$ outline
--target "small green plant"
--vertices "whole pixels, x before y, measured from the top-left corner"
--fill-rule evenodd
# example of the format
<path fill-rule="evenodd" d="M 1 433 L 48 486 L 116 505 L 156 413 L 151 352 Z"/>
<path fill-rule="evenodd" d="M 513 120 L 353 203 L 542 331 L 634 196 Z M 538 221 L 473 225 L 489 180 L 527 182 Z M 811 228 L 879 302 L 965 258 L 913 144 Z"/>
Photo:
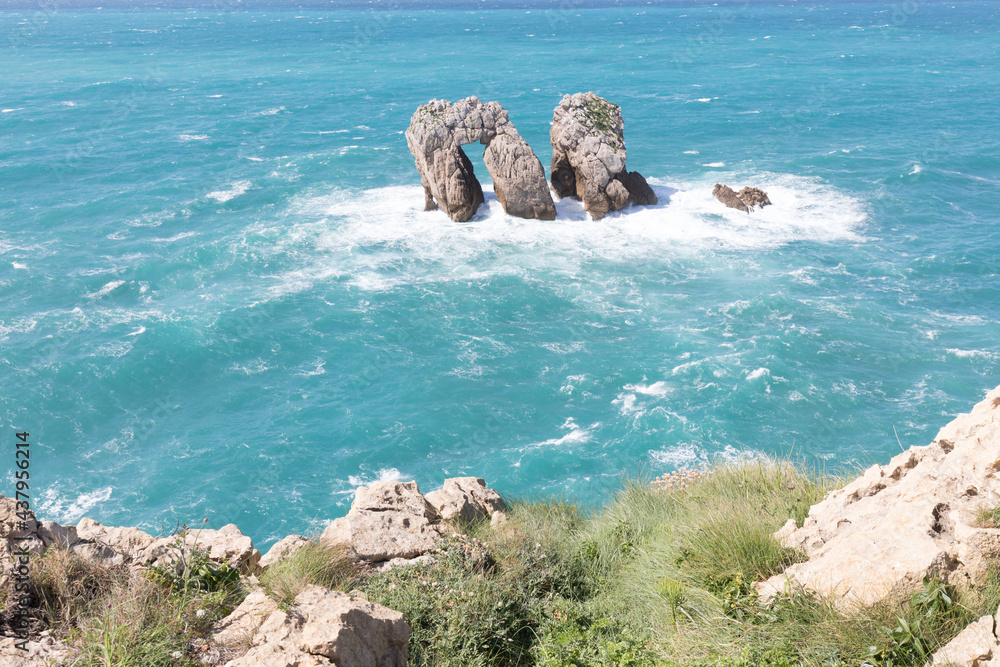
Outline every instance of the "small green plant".
<path fill-rule="evenodd" d="M 670 609 L 672 620 L 676 628 L 678 626 L 677 615 L 678 610 L 683 612 L 682 605 L 685 600 L 683 583 L 675 579 L 665 577 L 659 582 L 658 591 L 667 603 Z"/>
<path fill-rule="evenodd" d="M 923 581 L 923 589 L 912 596 L 908 606 L 908 618 L 898 616 L 895 629 L 884 628 L 886 642 L 880 647 L 871 647 L 870 660 L 875 667 L 901 667 L 926 663 L 935 648 L 932 638 L 937 634 L 932 627 L 941 624 L 954 609 L 953 590 L 937 578 L 926 577 Z"/>

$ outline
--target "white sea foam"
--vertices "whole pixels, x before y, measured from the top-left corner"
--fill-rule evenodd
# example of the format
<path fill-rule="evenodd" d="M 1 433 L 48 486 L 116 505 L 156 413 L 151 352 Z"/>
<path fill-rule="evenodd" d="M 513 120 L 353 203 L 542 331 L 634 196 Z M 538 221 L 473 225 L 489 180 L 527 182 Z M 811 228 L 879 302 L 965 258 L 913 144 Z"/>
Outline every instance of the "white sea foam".
<path fill-rule="evenodd" d="M 766 375 L 770 375 L 770 369 L 763 367 L 761 367 L 747 374 L 746 379 L 748 381 L 752 381 L 762 377 Z"/>
<path fill-rule="evenodd" d="M 585 428 L 581 427 L 576 424 L 574 419 L 570 417 L 559 427 L 569 432 L 561 437 L 549 439 L 529 445 L 529 448 L 546 447 L 554 446 L 556 447 L 568 444 L 581 444 L 589 442 L 592 436 L 593 429 L 599 427 L 601 423 L 595 423 Z"/>
<path fill-rule="evenodd" d="M 178 139 L 182 141 L 194 141 L 205 140 L 209 138 L 209 136 L 204 134 L 178 134 Z"/>
<path fill-rule="evenodd" d="M 270 109 L 259 112 L 255 115 L 264 116 L 270 116 L 275 115 L 285 110 L 284 105 L 279 107 Z"/>
<path fill-rule="evenodd" d="M 946 352 L 960 358 L 966 358 L 983 359 L 992 361 L 1000 358 L 1000 353 L 986 350 L 967 350 L 948 348 Z"/>
<path fill-rule="evenodd" d="M 593 222 L 580 202 L 569 198 L 556 202 L 557 221 L 527 220 L 506 215 L 489 185 L 484 185 L 485 202 L 469 223 L 454 223 L 441 211 L 423 212 L 423 193 L 420 185 L 314 193 L 295 199 L 282 216 L 259 223 L 253 231 L 274 238 L 270 252 L 299 252 L 308 245 L 307 260 L 288 271 L 269 289 L 268 300 L 303 291 L 325 281 L 339 278 L 364 291 L 384 291 L 428 281 L 451 281 L 554 269 L 573 276 L 594 259 L 624 263 L 646 259 L 688 255 L 714 249 L 761 249 L 799 242 L 852 243 L 864 240 L 859 233 L 866 221 L 866 207 L 860 200 L 819 180 L 790 175 L 763 173 L 708 173 L 702 180 L 681 182 L 652 178 L 648 180 L 661 201 L 654 207 L 630 207 Z M 715 181 L 756 185 L 768 192 L 773 205 L 747 214 L 726 207 L 710 194 Z"/>
<path fill-rule="evenodd" d="M 16 270 L 24 270 L 28 269 L 28 266 L 22 263 L 16 262 L 12 262 L 12 267 Z"/>
<path fill-rule="evenodd" d="M 105 296 L 126 283 L 122 280 L 108 282 L 100 289 L 85 296 L 90 299 L 96 299 Z"/>
<path fill-rule="evenodd" d="M 909 175 L 914 175 L 922 172 L 923 170 L 922 166 L 919 164 L 915 164 L 911 172 L 909 172 Z"/>
<path fill-rule="evenodd" d="M 214 199 L 221 203 L 232 199 L 245 193 L 253 184 L 249 181 L 244 180 L 236 182 L 230 185 L 230 189 L 210 192 L 206 196 L 209 198 Z"/>
<path fill-rule="evenodd" d="M 707 464 L 710 459 L 705 450 L 692 444 L 685 443 L 659 450 L 649 451 L 650 460 L 661 466 L 675 467 L 700 467 Z"/>
<path fill-rule="evenodd" d="M 159 238 L 151 239 L 151 242 L 156 243 L 170 243 L 187 238 L 191 237 L 196 235 L 197 233 L 193 231 L 187 232 L 182 232 L 171 237 Z"/>
<path fill-rule="evenodd" d="M 324 360 L 317 360 L 314 367 L 310 370 L 301 371 L 297 375 L 305 377 L 309 377 L 313 376 L 322 375 L 326 373 Z"/>
<path fill-rule="evenodd" d="M 263 359 L 259 358 L 243 364 L 233 364 L 229 370 L 244 374 L 245 375 L 254 375 L 262 373 L 270 369 L 270 368 Z"/>
<path fill-rule="evenodd" d="M 26 333 L 33 330 L 37 325 L 37 320 L 30 318 L 20 318 L 8 325 L 4 321 L 0 320 L 0 341 L 5 341 L 11 333 Z"/>
<path fill-rule="evenodd" d="M 684 154 L 697 155 L 701 152 L 697 150 L 689 150 L 687 151 L 683 151 Z"/>
<path fill-rule="evenodd" d="M 97 347 L 90 356 L 95 357 L 103 357 L 118 358 L 126 355 L 133 349 L 133 341 L 114 341 Z"/>
<path fill-rule="evenodd" d="M 377 470 L 375 474 L 365 473 L 357 475 L 349 475 L 348 482 L 351 488 L 346 493 L 354 493 L 358 487 L 367 486 L 374 482 L 400 481 L 404 481 L 405 477 L 398 469 L 394 468 L 384 468 Z"/>
<path fill-rule="evenodd" d="M 113 491 L 111 485 L 91 492 L 79 494 L 73 499 L 64 497 L 58 489 L 50 486 L 44 489 L 37 498 L 39 514 L 63 524 L 74 524 L 86 515 L 90 510 L 107 501 L 111 498 Z"/>
<path fill-rule="evenodd" d="M 726 166 L 726 163 L 722 162 L 711 162 L 713 163 L 708 163 L 703 165 L 703 166 L 713 168 L 721 168 Z"/>
<path fill-rule="evenodd" d="M 23 110 L 23 108 L 6 108 L 4 109 L 0 109 L 0 113 L 10 113 L 18 111 Z"/>

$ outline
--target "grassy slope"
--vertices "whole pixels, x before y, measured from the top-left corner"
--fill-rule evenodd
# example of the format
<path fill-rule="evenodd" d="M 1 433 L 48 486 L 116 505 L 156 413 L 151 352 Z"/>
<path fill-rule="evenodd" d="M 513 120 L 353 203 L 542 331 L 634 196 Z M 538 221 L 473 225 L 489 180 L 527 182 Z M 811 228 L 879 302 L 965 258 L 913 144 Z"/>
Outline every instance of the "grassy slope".
<path fill-rule="evenodd" d="M 932 581 L 918 595 L 843 614 L 826 601 L 798 592 L 765 607 L 759 604 L 749 583 L 777 572 L 803 556 L 780 546 L 770 535 L 790 518 L 802 521 L 809 506 L 842 481 L 818 479 L 789 464 L 750 462 L 724 467 L 657 489 L 645 483 L 626 483 L 610 505 L 588 517 L 574 506 L 556 501 L 514 503 L 506 526 L 473 525 L 446 539 L 434 565 L 407 567 L 365 576 L 336 549 L 314 545 L 268 571 L 261 581 L 274 597 L 287 605 L 307 582 L 342 590 L 361 589 L 373 601 L 403 612 L 411 625 L 410 665 L 667 666 L 716 667 L 806 665 L 921 665 L 927 655 L 978 616 L 995 611 L 1000 600 L 1000 576 L 991 576 L 960 595 Z M 230 572 L 192 567 L 186 576 L 131 577 L 123 572 L 98 571 L 59 552 L 50 552 L 33 567 L 40 621 L 86 649 L 77 665 L 193 665 L 212 620 L 225 614 L 244 594 Z M 58 582 L 75 579 L 86 583 L 68 586 Z"/>

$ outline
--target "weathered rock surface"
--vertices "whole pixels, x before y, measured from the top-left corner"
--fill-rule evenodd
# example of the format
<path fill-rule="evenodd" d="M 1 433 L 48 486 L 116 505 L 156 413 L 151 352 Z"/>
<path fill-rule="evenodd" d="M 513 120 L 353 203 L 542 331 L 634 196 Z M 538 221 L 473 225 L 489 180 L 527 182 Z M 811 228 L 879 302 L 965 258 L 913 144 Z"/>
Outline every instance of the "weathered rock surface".
<path fill-rule="evenodd" d="M 747 213 L 752 212 L 755 208 L 771 205 L 767 193 L 757 188 L 749 187 L 745 187 L 738 193 L 728 186 L 716 183 L 713 189 L 713 195 L 721 202 L 727 206 Z"/>
<path fill-rule="evenodd" d="M 212 638 L 216 643 L 224 645 L 248 645 L 252 644 L 257 631 L 266 618 L 278 609 L 278 604 L 261 590 L 250 593 L 236 609 L 225 618 L 218 622 L 213 630 Z"/>
<path fill-rule="evenodd" d="M 0 496 L 0 569 L 0 579 L 5 579 L 17 557 L 14 553 L 24 549 L 33 554 L 40 555 L 44 550 L 43 542 L 39 535 L 39 524 L 31 510 L 18 510 L 16 499 Z M 19 511 L 23 516 L 18 516 Z"/>
<path fill-rule="evenodd" d="M 310 585 L 295 598 L 295 606 L 287 610 L 276 609 L 261 623 L 254 636 L 250 650 L 243 656 L 227 663 L 227 667 L 274 667 L 283 666 L 308 667 L 333 664 L 339 667 L 406 667 L 409 628 L 402 614 L 359 598 Z"/>
<path fill-rule="evenodd" d="M 310 540 L 303 536 L 294 534 L 285 537 L 277 542 L 270 548 L 266 554 L 262 556 L 258 564 L 262 570 L 292 554 L 308 544 Z"/>
<path fill-rule="evenodd" d="M 26 651 L 16 648 L 17 640 L 10 637 L 2 637 L 0 641 L 0 667 L 48 667 L 54 665 L 68 664 L 75 655 L 76 651 L 62 643 L 50 637 L 30 640 L 25 645 Z"/>
<path fill-rule="evenodd" d="M 257 571 L 261 555 L 253 546 L 251 538 L 245 535 L 233 524 L 228 524 L 219 529 L 195 529 L 185 532 L 184 541 L 187 547 L 207 552 L 209 558 L 216 562 L 225 563 L 236 569 L 242 574 L 251 574 Z M 177 538 L 160 538 L 156 543 L 172 548 Z"/>
<path fill-rule="evenodd" d="M 737 193 L 728 186 L 716 183 L 713 189 L 713 195 L 722 203 L 729 207 L 748 213 L 749 210 L 745 202 L 741 199 Z"/>
<path fill-rule="evenodd" d="M 744 202 L 751 211 L 756 207 L 758 208 L 772 204 L 766 192 L 754 187 L 744 187 L 738 194 L 739 198 Z"/>
<path fill-rule="evenodd" d="M 453 220 L 460 222 L 470 220 L 483 200 L 482 188 L 474 174 L 472 164 L 460 146 L 477 142 L 485 146 L 484 163 L 493 180 L 495 193 L 508 214 L 524 218 L 554 220 L 556 212 L 540 161 L 509 120 L 507 111 L 496 101 L 484 104 L 474 95 L 452 104 L 446 100 L 433 100 L 417 109 L 405 134 L 408 146 L 415 159 L 425 193 L 425 211 L 440 207 Z"/>
<path fill-rule="evenodd" d="M 80 539 L 69 546 L 83 555 L 99 559 L 106 565 L 116 564 L 116 556 L 121 556 L 120 560 L 132 566 L 155 566 L 168 567 L 181 563 L 181 553 L 177 547 L 180 539 L 176 536 L 156 538 L 136 528 L 106 526 L 84 517 L 71 533 L 67 528 L 67 534 L 74 534 Z M 256 573 L 261 554 L 253 547 L 251 538 L 245 535 L 232 523 L 219 529 L 193 529 L 186 532 L 182 542 L 187 546 L 206 552 L 211 559 L 221 563 L 227 563 L 244 574 Z"/>
<path fill-rule="evenodd" d="M 437 523 L 440 517 L 435 509 L 420 492 L 415 482 L 377 482 L 368 487 L 359 487 L 350 511 L 347 515 L 332 522 L 321 535 L 321 540 L 350 545 L 360 560 L 378 562 L 400 558 L 407 559 L 416 557 L 434 549 L 442 534 Z"/>
<path fill-rule="evenodd" d="M 959 587 L 985 574 L 988 559 L 1000 556 L 1000 529 L 977 526 L 977 512 L 995 502 L 1000 488 L 1000 386 L 969 412 L 942 428 L 930 445 L 913 447 L 893 458 L 886 466 L 871 466 L 864 475 L 812 507 L 801 529 L 791 521 L 775 535 L 784 545 L 804 551 L 809 560 L 791 566 L 757 587 L 765 598 L 783 589 L 786 580 L 839 600 L 846 606 L 873 603 L 892 594 L 917 590 L 925 576 L 937 576 Z"/>
<path fill-rule="evenodd" d="M 620 210 L 629 204 L 648 205 L 657 204 L 657 198 L 640 173 L 626 171 L 626 151 L 623 133 L 624 125 L 619 107 L 589 92 L 564 96 L 554 111 L 550 135 L 553 152 L 550 175 L 552 188 L 560 198 L 575 197 L 582 200 L 585 208 L 595 221 L 603 217 L 610 211 Z"/>
<path fill-rule="evenodd" d="M 998 620 L 1000 622 L 1000 609 L 996 615 L 986 615 L 969 625 L 951 641 L 932 655 L 931 667 L 1000 667 L 1000 640 L 997 635 Z"/>
<path fill-rule="evenodd" d="M 474 477 L 448 478 L 441 489 L 426 494 L 426 499 L 434 508 L 444 521 L 458 520 L 468 523 L 489 518 L 496 512 L 504 512 L 507 508 L 497 492 L 486 487 L 484 479 Z"/>

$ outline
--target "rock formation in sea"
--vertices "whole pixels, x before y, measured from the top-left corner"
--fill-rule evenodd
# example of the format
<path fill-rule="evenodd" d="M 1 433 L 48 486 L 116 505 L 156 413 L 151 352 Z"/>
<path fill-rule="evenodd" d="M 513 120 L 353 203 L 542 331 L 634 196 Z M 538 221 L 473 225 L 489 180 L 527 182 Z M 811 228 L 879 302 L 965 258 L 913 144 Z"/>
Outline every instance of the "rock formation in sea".
<path fill-rule="evenodd" d="M 582 200 L 585 208 L 594 220 L 602 219 L 609 211 L 620 210 L 629 204 L 654 205 L 658 199 L 640 173 L 626 171 L 626 151 L 623 133 L 624 125 L 619 107 L 590 92 L 564 96 L 554 111 L 550 134 L 553 153 L 551 167 L 551 184 L 558 197 L 574 197 Z"/>
<path fill-rule="evenodd" d="M 510 121 L 506 110 L 495 101 L 484 104 L 474 95 L 453 104 L 445 100 L 434 99 L 417 109 L 405 134 L 410 152 L 414 157 L 425 193 L 425 211 L 440 208 L 453 220 L 461 222 L 470 220 L 484 200 L 481 186 L 474 173 L 472 164 L 461 147 L 477 141 L 485 146 L 484 157 L 486 168 L 493 180 L 495 193 L 508 214 L 524 218 L 555 220 L 556 212 L 540 161 Z"/>
<path fill-rule="evenodd" d="M 731 188 L 725 185 L 716 183 L 712 193 L 717 199 L 728 207 L 737 209 L 747 213 L 753 211 L 755 207 L 760 208 L 771 204 L 766 192 L 754 187 L 745 187 L 738 193 Z"/>

